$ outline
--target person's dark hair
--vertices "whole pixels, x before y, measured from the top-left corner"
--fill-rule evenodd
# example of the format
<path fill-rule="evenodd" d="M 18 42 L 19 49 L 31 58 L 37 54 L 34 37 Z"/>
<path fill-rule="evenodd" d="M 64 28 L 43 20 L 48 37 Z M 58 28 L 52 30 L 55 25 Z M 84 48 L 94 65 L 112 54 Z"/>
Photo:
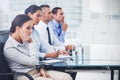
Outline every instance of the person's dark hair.
<path fill-rule="evenodd" d="M 57 12 L 59 9 L 63 9 L 60 7 L 56 7 L 52 9 L 52 14 L 57 14 Z"/>
<path fill-rule="evenodd" d="M 24 14 L 21 14 L 17 15 L 14 19 L 11 24 L 10 32 L 13 33 L 15 32 L 17 25 L 18 27 L 22 27 L 22 25 L 26 22 L 33 19 L 30 18 L 30 17 Z"/>
<path fill-rule="evenodd" d="M 40 5 L 40 9 L 41 9 L 45 7 L 50 8 L 50 6 L 48 5 Z"/>
<path fill-rule="evenodd" d="M 41 10 L 39 6 L 36 5 L 32 5 L 27 8 L 26 9 L 24 12 L 26 14 L 30 13 L 29 12 L 33 14 L 34 12 L 35 14 L 36 10 Z"/>
<path fill-rule="evenodd" d="M 44 12 L 44 8 L 50 8 L 50 6 L 48 5 L 40 5 L 40 8 L 42 12 Z"/>

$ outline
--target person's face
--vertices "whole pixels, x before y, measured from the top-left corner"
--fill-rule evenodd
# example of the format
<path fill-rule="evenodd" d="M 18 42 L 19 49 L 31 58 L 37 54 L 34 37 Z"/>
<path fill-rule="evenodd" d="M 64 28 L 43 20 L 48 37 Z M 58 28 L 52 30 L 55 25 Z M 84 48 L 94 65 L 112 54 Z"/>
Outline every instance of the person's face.
<path fill-rule="evenodd" d="M 41 11 L 39 10 L 35 10 L 37 11 L 29 16 L 32 18 L 34 25 L 37 25 L 39 23 L 41 16 Z"/>
<path fill-rule="evenodd" d="M 57 12 L 57 14 L 53 14 L 54 19 L 59 22 L 63 22 L 64 20 L 64 13 L 62 9 L 58 9 Z"/>
<path fill-rule="evenodd" d="M 30 20 L 26 22 L 21 26 L 23 27 L 20 27 L 19 32 L 20 33 L 27 33 L 28 36 L 30 36 L 32 32 L 33 22 L 34 21 Z"/>
<path fill-rule="evenodd" d="M 45 8 L 45 10 L 44 17 L 47 22 L 49 22 L 52 18 L 51 12 L 50 8 Z"/>

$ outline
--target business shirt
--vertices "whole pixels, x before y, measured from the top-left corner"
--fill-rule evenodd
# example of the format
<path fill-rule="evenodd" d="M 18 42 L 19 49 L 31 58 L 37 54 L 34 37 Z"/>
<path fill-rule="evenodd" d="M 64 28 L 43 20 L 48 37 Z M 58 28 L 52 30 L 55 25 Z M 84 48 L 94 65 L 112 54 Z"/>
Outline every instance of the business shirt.
<path fill-rule="evenodd" d="M 33 48 L 34 44 L 33 43 L 29 43 L 25 42 L 22 44 L 17 41 L 12 37 L 11 36 L 10 34 L 9 37 L 5 44 L 4 49 L 4 54 L 6 58 L 6 60 L 7 60 L 10 67 L 13 71 L 18 72 L 27 72 L 32 70 L 36 68 L 36 64 L 37 65 L 39 64 L 39 60 L 38 55 L 34 47 Z"/>
<path fill-rule="evenodd" d="M 65 33 L 62 29 L 62 24 L 57 22 L 58 21 L 53 20 L 49 22 L 48 25 L 53 31 L 56 36 L 60 42 L 61 41 L 63 44 L 65 41 L 65 35 L 66 31 Z"/>
<path fill-rule="evenodd" d="M 38 79 L 43 80 L 43 79 L 46 80 L 51 80 L 50 78 L 46 78 L 39 76 L 37 72 L 36 71 L 36 65 L 40 64 L 39 63 L 38 54 L 36 52 L 36 48 L 34 48 L 34 44 L 33 43 L 29 43 L 25 42 L 22 44 L 18 42 L 13 38 L 10 35 L 9 37 L 5 44 L 4 49 L 4 54 L 6 58 L 6 59 L 8 62 L 11 69 L 16 72 L 22 72 L 29 73 L 30 75 L 30 72 L 32 77 L 33 75 L 34 80 Z M 56 79 L 63 80 L 72 80 L 71 76 L 69 74 L 62 72 L 55 71 L 51 70 L 52 71 L 47 71 L 47 73 L 55 79 L 58 80 Z M 21 80 L 25 80 L 26 78 L 22 76 L 15 77 L 18 79 L 19 78 Z M 32 74 L 33 73 L 35 74 Z"/>
<path fill-rule="evenodd" d="M 51 45 L 47 42 L 49 41 L 48 38 L 48 33 L 46 28 L 49 26 L 42 21 L 40 21 L 38 25 L 35 26 L 36 30 L 38 31 L 40 35 L 41 47 L 42 48 L 40 48 L 42 52 L 46 53 L 47 52 L 53 52 L 57 50 L 65 50 L 64 44 L 59 41 L 56 37 L 51 29 L 49 27 L 51 41 L 52 44 Z"/>
<path fill-rule="evenodd" d="M 39 54 L 39 57 L 44 58 L 45 57 L 45 53 L 43 53 L 40 51 L 41 45 L 40 36 L 38 31 L 34 28 L 33 27 L 31 37 L 33 41 L 33 43 L 35 46 L 36 50 Z"/>

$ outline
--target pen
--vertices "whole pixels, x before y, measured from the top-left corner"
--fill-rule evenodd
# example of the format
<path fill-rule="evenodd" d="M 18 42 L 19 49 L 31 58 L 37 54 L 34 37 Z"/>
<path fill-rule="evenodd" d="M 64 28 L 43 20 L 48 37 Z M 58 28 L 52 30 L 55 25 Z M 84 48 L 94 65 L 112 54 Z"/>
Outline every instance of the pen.
<path fill-rule="evenodd" d="M 74 59 L 70 58 L 71 61 L 74 61 L 72 60 Z"/>
<path fill-rule="evenodd" d="M 55 47 L 53 47 L 55 52 L 56 52 L 56 51 Z"/>

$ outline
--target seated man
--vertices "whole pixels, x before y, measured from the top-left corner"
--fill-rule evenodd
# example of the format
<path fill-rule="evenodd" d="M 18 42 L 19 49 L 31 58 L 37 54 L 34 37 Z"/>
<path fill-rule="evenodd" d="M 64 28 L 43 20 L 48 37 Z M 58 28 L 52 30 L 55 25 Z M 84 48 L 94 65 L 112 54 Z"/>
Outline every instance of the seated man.
<path fill-rule="evenodd" d="M 10 34 L 8 39 L 5 44 L 4 49 L 4 54 L 6 58 L 11 69 L 16 72 L 24 72 L 30 74 L 34 79 L 35 80 L 72 80 L 72 78 L 68 74 L 56 71 L 47 71 L 47 72 L 42 68 L 41 67 L 39 71 L 36 70 L 36 65 L 39 65 L 39 58 L 38 53 L 34 47 L 34 45 L 31 37 L 30 36 L 32 31 L 33 23 L 32 19 L 29 16 L 21 14 L 22 15 L 17 15 L 13 21 L 12 22 L 10 30 Z M 26 77 L 22 76 L 16 76 L 14 77 L 18 80 L 29 80 Z"/>
<path fill-rule="evenodd" d="M 39 33 L 41 38 L 41 51 L 44 52 L 51 52 L 59 50 L 65 50 L 63 51 L 67 50 L 71 50 L 73 48 L 71 47 L 65 46 L 64 43 L 60 42 L 54 34 L 50 27 L 48 25 L 49 22 L 52 18 L 51 11 L 49 5 L 41 5 L 40 7 L 42 11 L 42 14 L 41 19 L 38 25 L 35 26 L 37 27 L 35 27 Z"/>
<path fill-rule="evenodd" d="M 52 9 L 52 12 L 53 20 L 48 23 L 48 27 L 49 25 L 50 27 L 51 28 L 58 39 L 60 41 L 64 43 L 65 41 L 65 34 L 68 26 L 64 21 L 64 13 L 62 9 L 63 8 L 57 7 L 56 7 Z"/>

